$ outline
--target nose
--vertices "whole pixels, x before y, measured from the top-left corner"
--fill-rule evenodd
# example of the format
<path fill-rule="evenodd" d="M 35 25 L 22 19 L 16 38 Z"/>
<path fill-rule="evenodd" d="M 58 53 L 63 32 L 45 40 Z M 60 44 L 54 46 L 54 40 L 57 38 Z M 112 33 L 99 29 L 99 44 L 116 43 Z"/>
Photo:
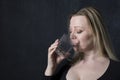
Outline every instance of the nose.
<path fill-rule="evenodd" d="M 73 32 L 72 34 L 71 32 L 70 37 L 71 40 L 76 39 L 76 36 Z"/>

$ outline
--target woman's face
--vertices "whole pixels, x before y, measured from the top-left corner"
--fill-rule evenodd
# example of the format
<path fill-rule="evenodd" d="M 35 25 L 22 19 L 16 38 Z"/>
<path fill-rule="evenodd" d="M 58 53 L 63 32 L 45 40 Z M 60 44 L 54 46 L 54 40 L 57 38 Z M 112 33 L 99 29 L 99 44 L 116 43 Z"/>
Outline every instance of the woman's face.
<path fill-rule="evenodd" d="M 69 24 L 70 28 L 69 26 L 70 38 L 73 45 L 73 49 L 78 52 L 78 51 L 83 52 L 89 50 L 93 48 L 93 36 L 92 32 L 90 28 L 91 26 L 88 22 L 87 18 L 85 16 L 79 15 L 81 16 L 73 16 L 70 21 L 70 26 Z"/>

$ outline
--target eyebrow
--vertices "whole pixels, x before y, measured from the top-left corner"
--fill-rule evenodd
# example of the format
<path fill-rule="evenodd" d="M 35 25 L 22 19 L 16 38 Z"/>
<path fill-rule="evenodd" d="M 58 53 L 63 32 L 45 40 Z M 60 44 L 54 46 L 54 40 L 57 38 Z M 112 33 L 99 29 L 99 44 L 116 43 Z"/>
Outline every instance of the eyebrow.
<path fill-rule="evenodd" d="M 79 26 L 73 26 L 76 28 L 74 29 L 79 28 L 85 29 L 83 28 L 85 27 Z M 71 25 L 70 27 L 69 25 L 69 31 L 70 29 Z"/>

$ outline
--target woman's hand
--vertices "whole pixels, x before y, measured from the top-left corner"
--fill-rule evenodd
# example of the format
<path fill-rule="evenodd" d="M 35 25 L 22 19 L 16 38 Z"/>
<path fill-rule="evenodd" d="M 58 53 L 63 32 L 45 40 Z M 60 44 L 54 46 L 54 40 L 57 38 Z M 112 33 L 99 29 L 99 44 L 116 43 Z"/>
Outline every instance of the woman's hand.
<path fill-rule="evenodd" d="M 58 46 L 59 42 L 58 38 L 49 48 L 48 51 L 48 63 L 45 73 L 46 76 L 50 76 L 53 75 L 54 72 L 57 66 L 65 57 L 66 56 L 56 54 L 55 51 Z"/>

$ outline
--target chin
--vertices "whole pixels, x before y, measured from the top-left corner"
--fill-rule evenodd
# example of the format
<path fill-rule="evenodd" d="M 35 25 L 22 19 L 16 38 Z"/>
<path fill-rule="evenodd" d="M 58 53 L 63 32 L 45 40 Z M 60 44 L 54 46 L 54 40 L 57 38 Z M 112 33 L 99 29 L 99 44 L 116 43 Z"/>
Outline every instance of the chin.
<path fill-rule="evenodd" d="M 75 47 L 73 47 L 74 51 L 77 52 L 84 52 L 85 50 L 86 49 Z"/>

